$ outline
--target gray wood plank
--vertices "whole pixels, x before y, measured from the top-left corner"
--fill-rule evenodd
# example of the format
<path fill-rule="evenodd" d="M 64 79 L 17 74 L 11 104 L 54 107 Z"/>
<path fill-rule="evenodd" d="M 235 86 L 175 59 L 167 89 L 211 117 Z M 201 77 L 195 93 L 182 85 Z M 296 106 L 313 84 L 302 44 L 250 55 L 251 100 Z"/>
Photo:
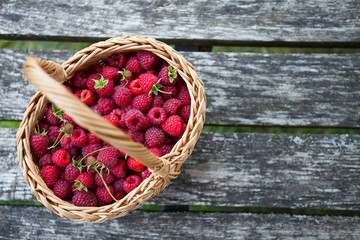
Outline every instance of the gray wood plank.
<path fill-rule="evenodd" d="M 260 134 L 238 133 L 231 134 L 217 133 L 203 133 L 193 153 L 185 163 L 179 178 L 175 180 L 162 192 L 146 204 L 167 205 L 204 205 L 238 207 L 246 207 L 251 206 L 275 208 L 342 210 L 360 210 L 360 146 L 359 135 L 305 135 L 283 134 Z M 22 201 L 35 200 L 27 186 L 18 165 L 15 146 L 15 129 L 0 128 L 0 191 L 0 200 L 7 201 Z"/>
<path fill-rule="evenodd" d="M 360 127 L 360 109 L 359 105 L 360 93 L 360 86 L 358 82 L 360 75 L 360 54 L 329 55 L 319 54 L 282 54 L 274 55 L 260 54 L 183 52 L 184 56 L 193 63 L 199 75 L 204 80 L 208 100 L 206 124 L 223 125 L 252 125 L 275 126 L 310 126 L 333 127 Z M 58 62 L 63 62 L 75 53 L 71 51 L 36 51 L 0 49 L 0 102 L 0 120 L 20 120 L 30 98 L 36 90 L 23 76 L 22 67 L 25 60 L 30 56 L 38 56 Z"/>
<path fill-rule="evenodd" d="M 98 224 L 76 222 L 61 218 L 42 207 L 30 207 L 0 206 L 0 239 L 70 239 L 187 239 L 305 239 L 358 239 L 360 235 L 360 219 L 356 217 L 343 217 L 325 216 L 325 217 L 279 215 L 271 214 L 240 214 L 216 213 L 170 212 L 149 212 L 135 211 L 124 217 Z"/>
<path fill-rule="evenodd" d="M 276 0 L 269 1 L 253 0 L 225 1 L 221 0 L 211 1 L 171 1 L 167 0 L 115 1 L 93 1 L 81 2 L 74 0 L 65 1 L 58 0 L 54 1 L 44 0 L 38 1 L 8 0 L 1 2 L 0 15 L 0 33 L 2 37 L 24 39 L 74 40 L 78 41 L 103 39 L 115 36 L 136 35 L 142 35 L 154 37 L 174 43 L 193 44 L 216 44 L 293 45 L 342 46 L 346 45 L 359 46 L 360 34 L 359 18 L 360 12 L 360 2 L 355 0 L 343 0 L 339 1 L 325 0 L 313 2 L 300 2 L 293 0 Z"/>

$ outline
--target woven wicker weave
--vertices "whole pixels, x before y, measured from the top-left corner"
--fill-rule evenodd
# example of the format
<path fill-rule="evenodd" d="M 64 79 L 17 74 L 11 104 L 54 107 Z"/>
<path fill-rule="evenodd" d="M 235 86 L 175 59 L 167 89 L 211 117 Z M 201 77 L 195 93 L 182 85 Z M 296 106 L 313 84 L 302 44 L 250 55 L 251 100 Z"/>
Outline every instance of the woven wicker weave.
<path fill-rule="evenodd" d="M 99 222 L 124 216 L 133 210 L 138 208 L 147 200 L 156 195 L 168 185 L 171 179 L 175 179 L 179 175 L 181 166 L 190 155 L 200 135 L 205 119 L 206 96 L 203 83 L 190 63 L 181 55 L 172 48 L 164 43 L 148 37 L 132 36 L 114 38 L 94 44 L 78 52 L 62 65 L 36 58 L 29 58 L 24 65 L 24 71 L 29 80 L 39 89 L 30 101 L 17 134 L 17 142 L 19 162 L 24 177 L 34 196 L 46 207 L 62 217 L 78 221 Z M 160 158 L 157 157 L 140 144 L 132 141 L 129 136 L 103 119 L 69 92 L 61 83 L 71 78 L 76 71 L 85 69 L 91 65 L 98 64 L 115 52 L 133 52 L 144 50 L 152 52 L 167 62 L 173 67 L 178 68 L 178 73 L 186 82 L 191 98 L 191 114 L 186 130 L 181 139 L 177 142 L 170 153 Z M 43 117 L 49 101 L 54 103 L 77 122 L 81 126 L 87 129 L 113 146 L 127 153 L 148 167 L 152 173 L 150 177 L 145 180 L 135 189 L 118 202 L 100 207 L 78 207 L 69 202 L 60 199 L 48 188 L 42 179 L 37 164 L 38 159 L 30 147 L 30 137 L 38 120 Z"/>

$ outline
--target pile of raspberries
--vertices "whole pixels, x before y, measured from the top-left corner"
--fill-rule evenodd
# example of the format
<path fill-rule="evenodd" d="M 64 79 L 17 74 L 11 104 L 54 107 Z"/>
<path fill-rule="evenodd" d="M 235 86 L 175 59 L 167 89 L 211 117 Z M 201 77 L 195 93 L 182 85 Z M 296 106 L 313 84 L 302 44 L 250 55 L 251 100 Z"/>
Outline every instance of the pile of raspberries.
<path fill-rule="evenodd" d="M 87 70 L 75 72 L 73 78 L 65 83 L 66 88 L 94 111 L 112 124 L 120 128 L 131 137 L 133 141 L 141 143 L 153 153 L 160 157 L 170 152 L 175 143 L 179 140 L 186 129 L 191 109 L 191 98 L 185 82 L 170 65 L 151 52 L 145 51 L 141 51 L 133 53 L 118 53 L 112 55 L 101 65 L 90 66 Z M 116 149 L 77 124 L 65 113 L 50 102 L 43 119 L 38 122 L 30 141 L 32 149 L 39 159 L 38 163 L 42 177 L 47 186 L 53 190 L 55 195 L 62 199 L 70 201 L 77 206 L 101 206 L 118 201 L 142 183 L 151 173 L 145 166 L 130 156 Z"/>

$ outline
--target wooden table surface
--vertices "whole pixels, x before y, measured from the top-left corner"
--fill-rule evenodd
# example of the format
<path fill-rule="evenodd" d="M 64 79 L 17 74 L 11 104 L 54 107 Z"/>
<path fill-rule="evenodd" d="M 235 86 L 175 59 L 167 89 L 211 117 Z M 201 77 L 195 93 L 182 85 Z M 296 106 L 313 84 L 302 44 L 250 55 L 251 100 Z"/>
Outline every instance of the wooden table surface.
<path fill-rule="evenodd" d="M 205 85 L 208 102 L 206 114 L 206 126 L 213 126 L 202 133 L 193 153 L 183 166 L 181 175 L 157 196 L 145 203 L 141 210 L 137 210 L 124 217 L 98 224 L 76 222 L 61 218 L 39 204 L 28 188 L 18 165 L 15 138 L 16 128 L 0 128 L 0 239 L 180 239 L 360 239 L 360 53 L 336 54 L 279 54 L 187 51 L 182 53 L 194 66 Z M 21 1 L 9 0 L 0 2 L 0 39 L 21 40 L 89 41 L 94 42 L 116 36 L 133 35 L 145 35 L 176 45 L 206 46 L 307 47 L 360 48 L 360 2 L 355 0 L 303 2 L 293 0 L 263 1 L 256 0 L 240 1 L 110 1 Z M 20 121 L 35 88 L 28 83 L 22 72 L 23 63 L 30 56 L 36 56 L 62 63 L 77 51 L 67 50 L 0 49 L 0 121 Z M 326 134 L 322 129 L 327 129 L 353 134 Z M 270 129 L 284 128 L 284 133 L 276 133 Z M 297 133 L 313 128 L 312 134 Z M 241 133 L 236 129 L 251 129 Z"/>

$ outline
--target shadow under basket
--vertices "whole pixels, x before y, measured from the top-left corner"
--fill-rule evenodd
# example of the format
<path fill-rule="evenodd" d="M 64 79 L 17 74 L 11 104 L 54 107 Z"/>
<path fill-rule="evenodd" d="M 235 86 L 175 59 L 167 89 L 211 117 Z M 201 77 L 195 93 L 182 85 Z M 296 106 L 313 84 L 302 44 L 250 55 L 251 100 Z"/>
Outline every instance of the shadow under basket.
<path fill-rule="evenodd" d="M 33 195 L 46 207 L 62 217 L 77 221 L 94 222 L 101 222 L 123 216 L 143 205 L 144 202 L 158 194 L 162 190 L 169 185 L 171 179 L 175 179 L 179 175 L 181 166 L 191 154 L 201 132 L 205 119 L 206 98 L 203 82 L 198 76 L 193 66 L 180 54 L 172 48 L 164 43 L 151 38 L 138 36 L 129 36 L 112 38 L 106 41 L 96 43 L 78 52 L 72 57 L 61 65 L 53 62 L 33 57 L 28 59 L 24 66 L 24 72 L 30 82 L 39 89 L 32 98 L 25 112 L 16 137 L 17 141 L 19 164 L 25 179 Z M 142 144 L 132 141 L 130 137 L 120 129 L 114 126 L 95 113 L 86 105 L 66 89 L 62 82 L 69 80 L 76 71 L 84 70 L 91 66 L 102 62 L 114 53 L 125 52 L 135 52 L 144 50 L 152 52 L 172 66 L 186 83 L 191 99 L 191 112 L 186 131 L 172 149 L 171 152 L 159 158 L 145 148 Z M 37 157 L 31 149 L 30 138 L 38 121 L 43 118 L 49 101 L 55 104 L 73 119 L 77 124 L 86 129 L 114 147 L 126 153 L 148 167 L 152 174 L 136 188 L 119 201 L 111 204 L 99 207 L 80 207 L 59 198 L 47 187 L 40 174 Z"/>

